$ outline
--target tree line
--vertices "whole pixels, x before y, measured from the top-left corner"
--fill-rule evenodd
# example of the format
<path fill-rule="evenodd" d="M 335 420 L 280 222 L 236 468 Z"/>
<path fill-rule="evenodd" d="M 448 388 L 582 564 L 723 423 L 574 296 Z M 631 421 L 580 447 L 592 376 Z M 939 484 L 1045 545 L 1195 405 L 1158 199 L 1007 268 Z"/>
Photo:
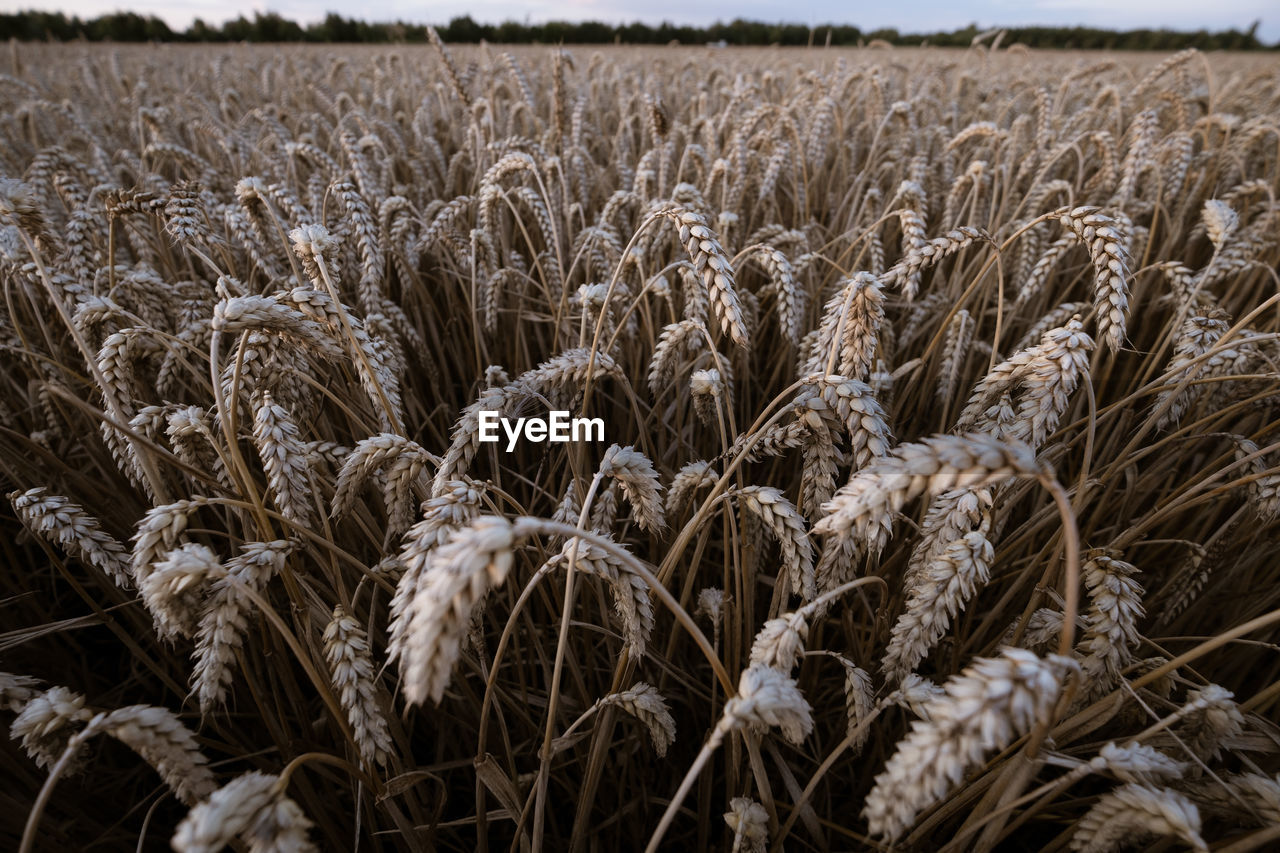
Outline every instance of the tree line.
<path fill-rule="evenodd" d="M 784 45 L 789 46 L 822 45 L 853 46 L 878 40 L 894 45 L 969 46 L 981 32 L 976 25 L 948 32 L 911 34 L 892 29 L 863 30 L 853 25 L 829 24 L 812 27 L 796 24 L 771 24 L 740 19 L 699 27 L 670 24 L 611 24 L 595 21 L 530 24 L 508 21 L 497 24 L 482 23 L 463 15 L 436 29 L 446 42 L 470 42 L 566 44 L 724 44 L 738 46 Z M 121 11 L 87 19 L 55 12 L 24 11 L 0 14 L 0 38 L 28 41 L 215 42 L 417 43 L 428 41 L 427 25 L 403 22 L 371 23 L 330 13 L 321 21 L 304 26 L 274 13 L 256 14 L 251 20 L 241 16 L 218 25 L 196 19 L 186 30 L 173 30 L 160 18 Z M 1247 29 L 1179 31 L 1164 29 L 1111 30 L 1091 27 L 1007 27 L 1001 43 L 1050 48 L 1145 50 L 1249 50 L 1280 49 L 1280 42 L 1267 46 L 1257 36 L 1258 21 Z"/>

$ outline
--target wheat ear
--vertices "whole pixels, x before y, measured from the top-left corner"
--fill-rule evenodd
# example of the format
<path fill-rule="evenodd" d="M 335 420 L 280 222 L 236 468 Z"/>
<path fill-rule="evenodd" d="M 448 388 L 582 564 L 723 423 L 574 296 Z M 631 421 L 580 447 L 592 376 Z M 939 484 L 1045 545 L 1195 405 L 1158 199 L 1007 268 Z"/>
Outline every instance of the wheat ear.
<path fill-rule="evenodd" d="M 1156 835 L 1173 836 L 1198 851 L 1207 851 L 1208 847 L 1200 836 L 1200 816 L 1197 808 L 1188 798 L 1170 789 L 1130 783 L 1107 793 L 1081 818 L 1071 839 L 1071 849 L 1077 853 L 1107 853 L 1124 847 L 1144 836 Z"/>
<path fill-rule="evenodd" d="M 714 752 L 731 732 L 746 729 L 760 733 L 771 727 L 778 727 L 789 742 L 798 743 L 813 730 L 813 721 L 810 706 L 790 677 L 768 666 L 753 665 L 742 671 L 737 693 L 726 702 L 720 719 L 681 783 L 648 843 L 645 853 L 655 853 L 662 838 L 701 770 Z"/>
<path fill-rule="evenodd" d="M 90 721 L 84 732 L 100 731 L 108 734 L 131 748 L 150 764 L 183 803 L 192 805 L 212 793 L 216 787 L 213 776 L 192 732 L 184 726 L 172 712 L 164 708 L 146 705 L 134 705 L 99 714 Z"/>
<path fill-rule="evenodd" d="M 749 341 L 749 334 L 734 282 L 734 272 L 730 259 L 702 215 L 690 209 L 677 207 L 663 210 L 662 214 L 674 220 L 679 228 L 679 236 L 687 251 L 696 273 L 700 274 L 720 326 L 737 345 L 745 348 Z"/>
<path fill-rule="evenodd" d="M 949 543 L 941 555 L 929 562 L 917 576 L 914 585 L 908 589 L 906 608 L 893 627 L 883 664 L 888 680 L 899 680 L 918 665 L 942 636 L 957 614 L 989 579 L 994 550 L 983 532 L 973 531 Z"/>
<path fill-rule="evenodd" d="M 1044 660 L 1025 650 L 1007 648 L 996 658 L 980 658 L 946 683 L 943 694 L 925 703 L 924 719 L 913 724 L 911 731 L 899 745 L 866 798 L 863 813 L 867 818 L 870 832 L 896 842 L 913 823 L 919 811 L 941 800 L 989 750 L 1004 747 L 1038 723 L 1047 722 L 1067 674 L 1077 668 L 1072 660 L 1053 655 Z"/>
<path fill-rule="evenodd" d="M 311 497 L 312 491 L 306 455 L 297 425 L 287 411 L 275 402 L 270 393 L 263 391 L 256 409 L 254 423 L 254 440 L 268 478 L 268 484 L 276 506 L 286 520 L 303 527 L 310 527 L 315 513 Z"/>
<path fill-rule="evenodd" d="M 803 654 L 809 634 L 807 614 L 801 610 L 766 621 L 754 638 L 749 657 L 750 665 L 769 667 L 789 676 Z"/>
<path fill-rule="evenodd" d="M 855 470 L 862 468 L 888 453 L 894 441 L 887 423 L 887 415 L 868 385 L 858 380 L 836 375 L 807 376 L 805 386 L 792 405 L 809 410 L 815 410 L 819 408 L 813 400 L 813 393 L 817 394 L 830 412 L 837 418 L 849 437 Z"/>
<path fill-rule="evenodd" d="M 197 627 L 192 684 L 202 713 L 206 714 L 223 701 L 231 681 L 236 652 L 242 645 L 249 626 L 249 618 L 254 609 L 253 597 L 262 595 L 269 581 L 283 568 L 286 557 L 296 546 L 282 539 L 269 542 L 252 542 L 241 545 L 241 553 L 226 562 L 224 575 L 211 584 Z"/>
<path fill-rule="evenodd" d="M 826 515 L 814 527 L 814 532 L 842 536 L 856 535 L 859 540 L 873 544 L 882 542 L 888 531 L 892 514 L 900 509 L 906 501 L 925 492 L 935 493 L 958 488 L 981 488 L 1015 476 L 1040 478 L 1046 476 L 1046 469 L 1038 462 L 1030 449 L 1021 443 L 1000 441 L 978 432 L 958 436 L 942 435 L 926 438 L 922 442 L 900 445 L 889 454 L 856 473 L 823 508 Z"/>
<path fill-rule="evenodd" d="M 540 394 L 554 398 L 566 388 L 577 388 L 589 379 L 593 381 L 606 376 L 621 378 L 624 374 L 617 362 L 605 353 L 580 348 L 566 351 L 552 359 L 520 375 L 508 385 L 482 392 L 479 398 L 463 410 L 455 427 L 450 445 L 439 464 L 432 491 L 438 494 L 449 482 L 462 478 L 480 446 L 479 423 L 481 411 L 493 410 L 507 416 L 519 404 Z"/>
<path fill-rule="evenodd" d="M 1113 353 L 1124 343 L 1128 310 L 1128 253 L 1126 236 L 1119 230 L 1117 220 L 1102 214 L 1097 207 L 1077 207 L 1061 214 L 1060 220 L 1089 251 L 1095 268 L 1094 302 L 1099 334 Z"/>
<path fill-rule="evenodd" d="M 329 664 L 332 683 L 353 730 L 356 744 L 365 763 L 383 763 L 392 746 L 386 720 L 377 698 L 377 687 L 369 642 L 362 626 L 339 605 L 334 609 L 332 618 L 323 635 L 326 658 Z"/>
<path fill-rule="evenodd" d="M 1232 693 L 1219 685 L 1211 684 L 1203 688 L 1188 691 L 1186 704 L 1171 716 L 1179 722 L 1179 735 L 1196 756 L 1204 760 L 1214 759 L 1221 753 L 1225 740 L 1237 737 L 1242 733 L 1245 720 L 1235 701 Z"/>
<path fill-rule="evenodd" d="M 860 272 L 848 278 L 826 304 L 811 357 L 806 361 L 805 370 L 810 373 L 826 373 L 833 357 L 837 353 L 836 370 L 839 374 L 858 380 L 866 380 L 876 357 L 880 330 L 885 321 L 884 297 L 881 282 L 870 273 Z"/>
<path fill-rule="evenodd" d="M 405 697 L 410 705 L 420 704 L 428 698 L 438 704 L 450 679 L 452 669 L 461 651 L 461 643 L 475 608 L 492 589 L 502 584 L 513 564 L 517 534 L 525 534 L 501 517 L 488 516 L 475 519 L 468 526 L 458 530 L 446 543 L 433 550 L 425 550 L 411 538 L 402 549 L 401 560 L 406 569 L 399 585 L 408 585 L 404 606 L 389 628 L 395 643 L 388 648 L 388 660 L 399 660 Z"/>
<path fill-rule="evenodd" d="M 135 584 L 141 587 L 153 570 L 153 564 L 164 557 L 168 550 L 175 546 L 177 538 L 185 531 L 190 515 L 210 502 L 203 495 L 152 508 L 139 524 L 133 539 L 133 548 L 131 558 L 131 571 Z"/>
<path fill-rule="evenodd" d="M 40 681 L 30 677 L 0 671 L 0 706 L 14 713 L 20 713 L 24 706 L 33 698 L 41 692 L 36 686 Z"/>
<path fill-rule="evenodd" d="M 721 477 L 708 461 L 699 460 L 684 465 L 673 479 L 667 490 L 666 505 L 666 516 L 671 517 L 678 516 L 689 503 L 697 492 L 705 488 L 714 487 Z"/>
<path fill-rule="evenodd" d="M 615 706 L 627 712 L 645 725 L 656 753 L 660 759 L 665 756 L 676 735 L 676 724 L 662 695 L 652 686 L 643 682 L 639 682 L 627 690 L 607 695 L 598 703 L 602 706 Z"/>
<path fill-rule="evenodd" d="M 703 322 L 697 319 L 686 319 L 663 327 L 658 337 L 651 355 L 647 375 L 647 381 L 651 394 L 656 398 L 674 377 L 680 359 L 690 357 L 704 351 L 707 345 L 707 339 Z"/>
<path fill-rule="evenodd" d="M 218 853 L 238 837 L 246 841 L 251 851 L 287 851 L 291 853 L 310 853 L 316 849 L 307 836 L 310 823 L 295 802 L 285 795 L 281 778 L 258 772 L 250 772 L 235 778 L 195 806 L 179 824 L 170 843 L 177 853 Z"/>
<path fill-rule="evenodd" d="M 782 560 L 782 568 L 789 580 L 792 592 L 801 595 L 804 600 L 811 601 L 817 596 L 817 589 L 813 563 L 813 549 L 806 530 L 804 518 L 790 501 L 785 498 L 779 488 L 750 486 L 732 492 L 740 505 L 759 519 L 770 534 L 779 544 Z"/>
<path fill-rule="evenodd" d="M 843 686 L 845 698 L 847 719 L 846 736 L 851 740 L 850 747 L 855 754 L 861 752 L 871 734 L 869 725 L 875 714 L 875 691 L 871 675 L 845 658 L 839 657 L 847 675 Z"/>
<path fill-rule="evenodd" d="M 764 853 L 768 843 L 768 813 L 762 805 L 748 798 L 736 797 L 730 801 L 730 811 L 724 814 L 724 821 L 735 834 L 730 853 Z"/>
<path fill-rule="evenodd" d="M 640 660 L 643 656 L 654 626 L 655 616 L 648 585 L 630 567 L 622 558 L 585 539 L 572 539 L 563 545 L 562 550 L 547 561 L 546 568 L 567 567 L 572 556 L 576 553 L 575 564 L 578 570 L 601 578 L 608 583 L 613 597 L 615 609 L 622 624 L 630 659 Z"/>
<path fill-rule="evenodd" d="M 76 731 L 93 717 L 93 713 L 85 708 L 85 697 L 65 687 L 55 686 L 45 691 L 36 693 L 27 700 L 10 727 L 10 737 L 20 741 L 25 752 L 40 767 L 51 768 L 58 762 Z"/>
<path fill-rule="evenodd" d="M 1164 429 L 1177 424 L 1186 412 L 1204 392 L 1204 385 L 1190 385 L 1193 380 L 1207 374 L 1211 375 L 1231 357 L 1235 356 L 1235 351 L 1220 351 L 1205 358 L 1228 330 L 1228 323 L 1220 317 L 1193 316 L 1184 321 L 1174 347 L 1174 353 L 1166 370 L 1173 375 L 1155 401 L 1154 408 L 1161 413 L 1157 421 L 1157 429 Z"/>
<path fill-rule="evenodd" d="M 600 464 L 599 471 L 601 476 L 614 478 L 620 485 L 623 493 L 631 504 L 637 521 L 642 528 L 653 533 L 660 533 L 665 527 L 660 481 L 652 463 L 641 453 L 630 446 L 622 447 L 613 444 L 606 452 Z"/>
<path fill-rule="evenodd" d="M 1136 567 L 1106 554 L 1096 554 L 1082 566 L 1082 573 L 1090 598 L 1090 606 L 1086 614 L 1087 626 L 1082 643 L 1090 656 L 1101 663 L 1112 682 L 1119 678 L 1122 670 L 1132 659 L 1132 650 L 1139 640 L 1137 623 L 1145 614 L 1142 604 L 1143 587 L 1132 577 L 1137 571 Z M 1087 661 L 1084 665 L 1087 672 L 1091 667 Z"/>
<path fill-rule="evenodd" d="M 212 550 L 200 543 L 184 543 L 153 564 L 151 571 L 139 583 L 139 590 L 143 601 L 153 617 L 157 632 L 162 639 L 173 640 L 179 637 L 190 637 L 195 630 L 198 612 L 206 583 L 217 579 L 225 573 L 225 569 Z"/>
<path fill-rule="evenodd" d="M 130 574 L 128 554 L 123 544 L 114 537 L 102 530 L 98 520 L 89 515 L 77 504 L 64 497 L 50 493 L 47 488 L 40 487 L 21 492 L 13 492 L 7 495 L 18 516 L 28 528 L 49 540 L 56 542 L 82 560 L 100 569 L 120 587 L 128 587 Z"/>
<path fill-rule="evenodd" d="M 1256 773 L 1244 773 L 1236 775 L 1221 774 L 1215 779 L 1209 779 L 1188 789 L 1188 794 L 1215 813 L 1236 820 L 1248 819 L 1251 824 L 1262 826 L 1280 825 L 1280 780 Z M 1248 807 L 1243 813 L 1239 805 L 1243 802 Z"/>

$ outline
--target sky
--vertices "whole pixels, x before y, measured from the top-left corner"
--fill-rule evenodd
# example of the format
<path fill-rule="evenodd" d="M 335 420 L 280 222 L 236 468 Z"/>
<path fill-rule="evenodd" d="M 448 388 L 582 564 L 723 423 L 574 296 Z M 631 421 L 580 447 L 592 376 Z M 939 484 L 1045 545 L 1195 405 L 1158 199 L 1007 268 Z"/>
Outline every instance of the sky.
<path fill-rule="evenodd" d="M 1111 28 L 1246 29 L 1256 19 L 1263 20 L 1258 36 L 1268 43 L 1280 41 L 1280 5 L 1274 0 L 981 0 L 901 0 L 887 3 L 882 0 L 800 0 L 782 4 L 775 0 L 646 0 L 641 4 L 631 0 L 439 0 L 427 3 L 404 0 L 363 0 L 357 7 L 349 2 L 308 2 L 304 0 L 0 0 L 0 11 L 34 8 L 91 17 L 120 9 L 159 16 L 174 28 L 186 28 L 197 16 L 215 24 L 242 14 L 249 18 L 256 12 L 274 12 L 304 24 L 319 20 L 330 10 L 371 21 L 401 20 L 439 24 L 463 13 L 488 24 L 502 21 L 599 20 L 613 23 L 640 20 L 653 25 L 665 20 L 680 24 L 704 25 L 737 17 L 770 22 L 783 21 L 806 24 L 851 23 L 865 30 L 891 26 L 907 33 L 957 29 L 975 23 L 985 28 L 1001 25 L 1085 25 Z"/>

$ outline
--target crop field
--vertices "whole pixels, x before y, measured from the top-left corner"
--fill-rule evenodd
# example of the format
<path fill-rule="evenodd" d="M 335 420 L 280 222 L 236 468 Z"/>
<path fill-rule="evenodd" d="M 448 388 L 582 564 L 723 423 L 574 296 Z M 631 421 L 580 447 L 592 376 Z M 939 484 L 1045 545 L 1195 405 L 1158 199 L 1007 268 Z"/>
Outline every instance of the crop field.
<path fill-rule="evenodd" d="M 1280 829 L 1280 56 L 1034 52 L 1023 47 L 802 49 L 445 46 L 416 47 L 10 45 L 0 53 L 0 753 L 0 848 L 33 851 L 925 851 L 1277 850 Z"/>

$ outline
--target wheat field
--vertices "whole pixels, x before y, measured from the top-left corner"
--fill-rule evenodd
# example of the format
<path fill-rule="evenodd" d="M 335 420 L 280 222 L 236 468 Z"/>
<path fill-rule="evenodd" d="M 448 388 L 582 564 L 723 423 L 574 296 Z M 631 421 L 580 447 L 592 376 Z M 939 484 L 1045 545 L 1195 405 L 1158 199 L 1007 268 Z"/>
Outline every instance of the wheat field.
<path fill-rule="evenodd" d="M 0 582 L 0 845 L 9 850 L 721 850 L 1267 850 L 1280 843 L 1280 68 L 1276 55 L 1102 54 L 998 49 L 745 50 L 444 46 L 416 48 L 10 46 L 0 76 L 0 477 L 5 491 Z M 561 443 L 534 430 L 552 411 L 602 428 Z"/>

